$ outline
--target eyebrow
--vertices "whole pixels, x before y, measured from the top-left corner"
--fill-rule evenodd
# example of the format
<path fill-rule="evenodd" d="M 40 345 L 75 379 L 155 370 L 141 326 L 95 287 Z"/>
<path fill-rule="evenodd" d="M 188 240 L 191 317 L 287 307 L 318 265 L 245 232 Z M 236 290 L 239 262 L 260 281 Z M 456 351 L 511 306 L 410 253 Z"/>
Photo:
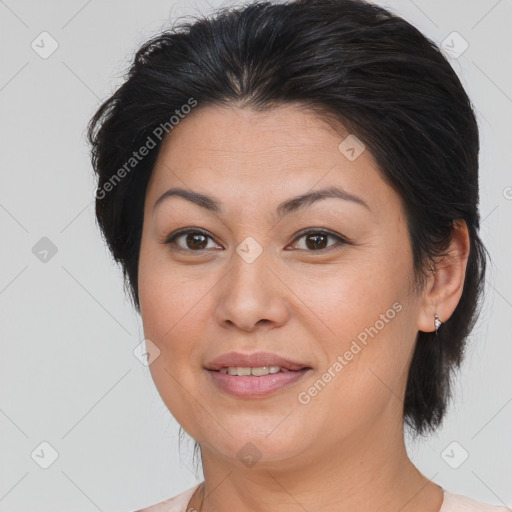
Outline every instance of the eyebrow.
<path fill-rule="evenodd" d="M 281 218 L 290 213 L 296 211 L 323 199 L 336 198 L 352 202 L 360 205 L 371 211 L 367 203 L 361 198 L 338 187 L 332 186 L 330 187 L 307 193 L 289 199 L 281 203 L 276 209 L 278 218 Z M 220 202 L 212 196 L 180 188 L 172 188 L 168 190 L 157 199 L 153 207 L 153 211 L 166 199 L 173 197 L 181 197 L 199 206 L 215 213 L 222 214 L 222 207 Z"/>

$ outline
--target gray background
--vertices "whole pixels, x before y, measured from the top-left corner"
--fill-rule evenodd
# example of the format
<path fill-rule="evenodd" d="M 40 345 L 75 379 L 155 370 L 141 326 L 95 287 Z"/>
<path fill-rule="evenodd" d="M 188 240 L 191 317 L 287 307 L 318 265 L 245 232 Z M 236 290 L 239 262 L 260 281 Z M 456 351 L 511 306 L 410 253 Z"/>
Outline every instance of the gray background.
<path fill-rule="evenodd" d="M 143 338 L 141 323 L 124 294 L 120 270 L 113 264 L 95 225 L 93 204 L 95 187 L 85 139 L 85 126 L 100 102 L 116 89 L 138 45 L 167 25 L 168 17 L 205 13 L 222 4 L 171 0 L 54 0 L 50 1 L 0 0 L 0 173 L 0 227 L 1 231 L 0 274 L 0 511 L 132 511 L 177 494 L 197 483 L 192 467 L 192 441 L 183 447 L 181 459 L 177 442 L 178 426 L 157 394 L 148 369 L 132 353 Z M 453 48 L 450 60 L 476 106 L 481 130 L 481 192 L 482 236 L 493 257 L 486 285 L 487 295 L 482 316 L 475 331 L 445 424 L 436 437 L 408 443 L 409 454 L 422 473 L 449 490 L 491 503 L 512 506 L 512 371 L 512 347 L 509 320 L 512 314 L 512 276 L 510 272 L 512 203 L 510 115 L 512 108 L 512 90 L 510 65 L 512 1 L 456 1 L 402 0 L 383 4 L 401 15 L 438 43 Z M 59 47 L 45 59 L 40 52 L 51 50 L 52 38 Z M 52 449 L 40 443 L 49 443 L 59 456 L 50 466 Z M 48 238 L 58 251 L 40 252 L 49 246 Z M 452 53 L 464 49 L 466 40 L 469 47 L 458 57 Z"/>

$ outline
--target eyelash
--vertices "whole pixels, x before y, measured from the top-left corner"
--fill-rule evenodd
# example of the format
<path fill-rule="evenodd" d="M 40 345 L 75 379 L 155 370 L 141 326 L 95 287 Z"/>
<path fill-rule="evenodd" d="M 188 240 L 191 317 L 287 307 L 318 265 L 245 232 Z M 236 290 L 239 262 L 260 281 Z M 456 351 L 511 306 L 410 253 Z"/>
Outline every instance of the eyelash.
<path fill-rule="evenodd" d="M 299 249 L 311 253 L 323 253 L 332 250 L 334 247 L 342 245 L 354 245 L 351 241 L 346 238 L 327 230 L 318 228 L 319 229 L 310 229 L 312 228 L 299 232 L 292 242 L 293 243 L 310 234 L 315 234 L 330 237 L 338 240 L 337 243 L 322 249 L 317 250 Z M 175 246 L 170 249 L 173 250 L 191 253 L 200 253 L 205 251 L 208 249 L 193 250 L 189 249 L 185 249 L 176 245 L 175 241 L 178 237 L 192 233 L 196 234 L 200 234 L 212 240 L 213 239 L 208 232 L 200 228 L 185 228 L 174 233 L 169 236 L 164 243 L 166 245 Z"/>

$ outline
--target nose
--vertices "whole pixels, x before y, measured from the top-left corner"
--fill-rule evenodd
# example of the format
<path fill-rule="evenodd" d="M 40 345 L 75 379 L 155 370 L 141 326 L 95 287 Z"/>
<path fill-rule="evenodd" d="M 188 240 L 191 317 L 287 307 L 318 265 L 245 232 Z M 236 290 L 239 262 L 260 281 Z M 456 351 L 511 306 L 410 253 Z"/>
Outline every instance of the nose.
<path fill-rule="evenodd" d="M 290 312 L 288 296 L 291 292 L 279 277 L 277 272 L 271 267 L 269 259 L 263 254 L 250 263 L 235 253 L 230 263 L 231 266 L 221 284 L 216 290 L 218 294 L 216 312 L 216 316 L 219 326 L 237 328 L 244 331 L 251 332 L 260 326 L 270 329 L 284 325 L 288 321 Z"/>

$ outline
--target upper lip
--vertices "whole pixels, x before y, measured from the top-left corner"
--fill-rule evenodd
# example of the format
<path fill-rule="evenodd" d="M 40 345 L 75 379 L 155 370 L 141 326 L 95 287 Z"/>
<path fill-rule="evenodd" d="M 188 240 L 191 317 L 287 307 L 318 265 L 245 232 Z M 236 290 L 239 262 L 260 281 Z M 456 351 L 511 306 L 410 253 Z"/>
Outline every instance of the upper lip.
<path fill-rule="evenodd" d="M 235 367 L 251 367 L 276 366 L 290 370 L 300 370 L 304 368 L 310 368 L 309 366 L 269 352 L 258 352 L 249 354 L 238 352 L 231 352 L 221 355 L 206 364 L 205 368 L 209 370 L 218 370 L 222 368 Z"/>

